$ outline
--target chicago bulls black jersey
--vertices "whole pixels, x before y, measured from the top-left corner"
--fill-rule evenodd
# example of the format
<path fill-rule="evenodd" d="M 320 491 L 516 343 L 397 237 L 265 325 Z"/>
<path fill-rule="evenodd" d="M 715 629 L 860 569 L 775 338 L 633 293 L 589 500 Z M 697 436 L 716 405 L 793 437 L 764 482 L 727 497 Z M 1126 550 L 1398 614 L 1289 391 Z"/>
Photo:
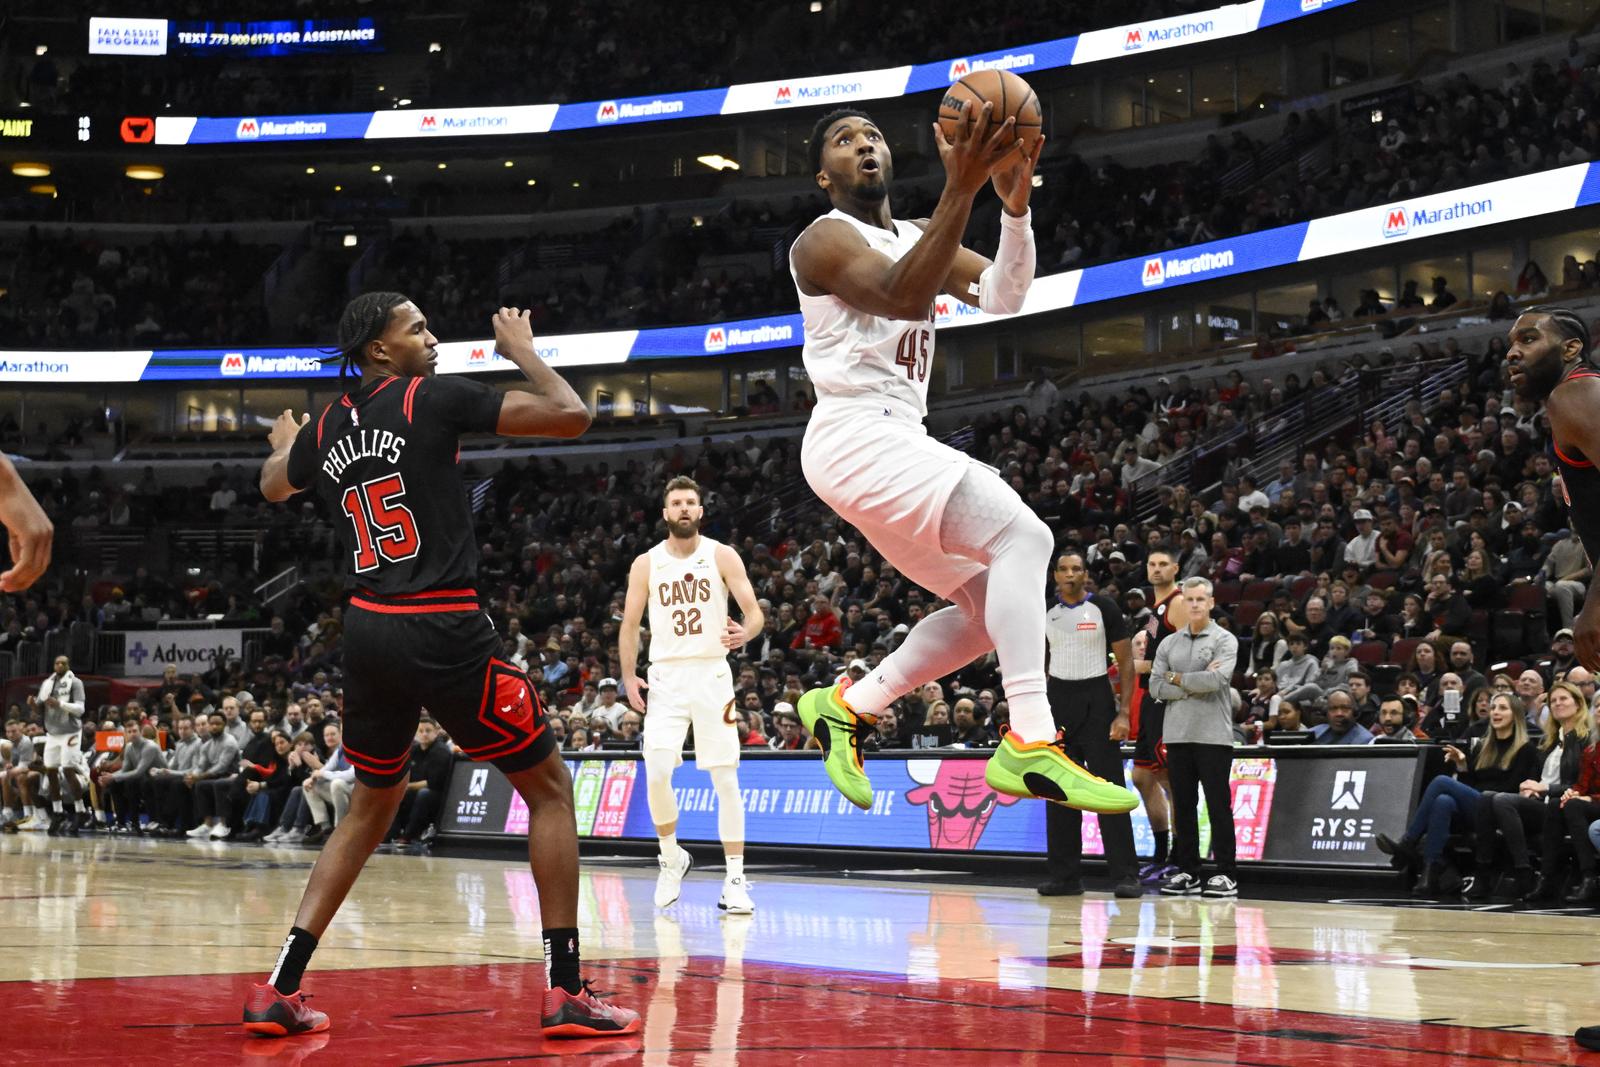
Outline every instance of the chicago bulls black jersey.
<path fill-rule="evenodd" d="M 1170 595 L 1155 606 L 1150 616 L 1146 621 L 1143 628 L 1148 635 L 1148 641 L 1143 658 L 1153 661 L 1156 650 L 1162 640 L 1176 632 L 1176 628 L 1170 622 L 1168 618 L 1172 604 L 1181 593 L 1176 587 Z M 1148 694 L 1149 686 L 1149 674 L 1140 672 L 1136 677 L 1136 686 L 1141 693 Z"/>
<path fill-rule="evenodd" d="M 302 428 L 290 451 L 286 475 L 296 489 L 314 489 L 328 505 L 349 562 L 349 581 L 356 591 L 387 597 L 446 591 L 474 600 L 479 555 L 469 503 L 459 468 L 459 437 L 465 434 L 495 431 L 503 395 L 483 384 L 458 377 L 391 377 L 365 379 L 356 390 L 340 397 Z"/>
<path fill-rule="evenodd" d="M 1585 456 L 1570 444 L 1564 448 L 1560 442 L 1551 440 L 1560 473 L 1572 527 L 1578 534 L 1591 564 L 1600 566 L 1600 473 L 1596 467 L 1596 457 Z M 1569 375 L 1566 381 L 1582 377 L 1600 377 L 1596 372 L 1584 369 Z"/>

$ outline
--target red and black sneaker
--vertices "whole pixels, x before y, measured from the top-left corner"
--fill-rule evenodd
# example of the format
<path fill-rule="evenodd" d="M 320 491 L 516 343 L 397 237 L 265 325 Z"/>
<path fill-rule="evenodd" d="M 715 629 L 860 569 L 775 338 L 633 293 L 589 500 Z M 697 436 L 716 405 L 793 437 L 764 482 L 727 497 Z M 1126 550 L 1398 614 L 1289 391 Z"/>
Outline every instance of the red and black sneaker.
<path fill-rule="evenodd" d="M 598 1037 L 631 1034 L 640 1029 L 639 1013 L 609 1003 L 593 991 L 585 980 L 578 995 L 557 987 L 549 988 L 545 995 L 541 1024 L 543 1036 L 550 1038 L 569 1038 Z"/>
<path fill-rule="evenodd" d="M 246 1031 L 261 1036 L 279 1037 L 321 1032 L 329 1029 L 330 1023 L 327 1015 L 309 1008 L 305 1003 L 307 996 L 302 990 L 285 996 L 268 983 L 253 986 L 244 1008 L 243 1020 Z"/>

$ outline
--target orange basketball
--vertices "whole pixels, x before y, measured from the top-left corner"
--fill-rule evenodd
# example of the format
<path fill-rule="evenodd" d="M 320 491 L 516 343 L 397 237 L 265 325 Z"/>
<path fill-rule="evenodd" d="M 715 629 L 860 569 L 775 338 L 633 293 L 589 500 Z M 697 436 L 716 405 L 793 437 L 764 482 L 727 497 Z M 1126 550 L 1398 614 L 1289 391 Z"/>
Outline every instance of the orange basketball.
<path fill-rule="evenodd" d="M 1042 131 L 1042 111 L 1037 95 L 1023 78 L 1005 70 L 981 70 L 969 74 L 952 84 L 940 104 L 938 121 L 948 139 L 954 140 L 963 115 L 968 123 L 968 133 L 985 101 L 993 103 L 990 130 L 996 129 L 1008 117 L 1015 117 L 1017 133 L 1030 152 Z"/>

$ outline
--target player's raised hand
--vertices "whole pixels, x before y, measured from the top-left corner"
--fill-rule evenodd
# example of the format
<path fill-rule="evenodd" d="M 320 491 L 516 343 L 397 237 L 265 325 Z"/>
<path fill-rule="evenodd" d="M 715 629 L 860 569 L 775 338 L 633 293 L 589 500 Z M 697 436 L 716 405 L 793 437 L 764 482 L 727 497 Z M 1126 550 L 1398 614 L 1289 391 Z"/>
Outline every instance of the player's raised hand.
<path fill-rule="evenodd" d="M 995 191 L 1003 203 L 1007 212 L 1014 216 L 1021 216 L 1027 211 L 1033 185 L 1034 173 L 1046 139 L 1042 134 L 1036 139 L 1031 152 L 1025 149 L 1014 156 L 1003 161 L 992 171 L 991 180 Z"/>
<path fill-rule="evenodd" d="M 731 651 L 739 649 L 747 643 L 744 634 L 743 626 L 730 617 L 726 622 L 725 630 L 721 637 L 721 642 L 725 648 Z"/>
<path fill-rule="evenodd" d="M 520 346 L 532 350 L 533 342 L 531 323 L 531 310 L 521 309 L 514 307 L 501 307 L 492 318 L 495 335 L 495 350 L 503 355 L 509 355 L 512 349 Z"/>
<path fill-rule="evenodd" d="M 627 675 L 622 680 L 627 702 L 630 707 L 642 715 L 646 713 L 646 701 L 643 691 L 649 687 L 647 682 L 634 675 Z"/>
<path fill-rule="evenodd" d="M 992 102 L 984 101 L 970 125 L 966 118 L 971 101 L 961 103 L 963 121 L 958 124 L 954 140 L 948 139 L 939 123 L 934 123 L 935 139 L 947 176 L 947 182 L 966 195 L 974 195 L 990 177 L 991 173 L 1008 155 L 1021 150 L 1022 140 L 1016 135 L 1014 118 L 1009 118 L 991 130 Z"/>
<path fill-rule="evenodd" d="M 309 420 L 309 414 L 305 413 L 297 418 L 291 410 L 285 409 L 276 419 L 268 435 L 269 445 L 275 453 L 290 447 L 301 429 Z"/>

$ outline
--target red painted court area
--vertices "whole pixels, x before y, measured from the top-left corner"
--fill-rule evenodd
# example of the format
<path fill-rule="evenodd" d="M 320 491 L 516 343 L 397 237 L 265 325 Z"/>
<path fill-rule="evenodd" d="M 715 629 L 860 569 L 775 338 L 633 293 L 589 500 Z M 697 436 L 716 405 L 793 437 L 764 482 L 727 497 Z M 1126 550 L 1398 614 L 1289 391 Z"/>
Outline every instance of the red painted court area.
<path fill-rule="evenodd" d="M 969 1065 L 1066 1063 L 1294 1065 L 1298 1067 L 1372 1067 L 1376 1065 L 1600 1064 L 1600 1053 L 1580 1056 L 1566 1037 L 1419 1023 L 1408 1024 L 1308 1013 L 1242 1009 L 1224 1005 L 1056 990 L 1016 990 L 974 980 L 916 982 L 876 975 L 748 962 L 726 977 L 721 959 L 599 961 L 586 967 L 595 984 L 646 1015 L 642 1033 L 613 1040 L 546 1042 L 537 1033 L 537 1013 L 545 975 L 540 964 L 374 969 L 314 973 L 306 988 L 334 1023 L 330 1033 L 295 1039 L 247 1039 L 238 1028 L 238 1009 L 255 975 L 213 975 L 5 984 L 9 1017 L 29 1023 L 9 1028 L 7 1063 L 160 1065 L 221 1064 L 462 1065 L 566 1060 L 587 1064 L 795 1065 L 840 1063 Z"/>

